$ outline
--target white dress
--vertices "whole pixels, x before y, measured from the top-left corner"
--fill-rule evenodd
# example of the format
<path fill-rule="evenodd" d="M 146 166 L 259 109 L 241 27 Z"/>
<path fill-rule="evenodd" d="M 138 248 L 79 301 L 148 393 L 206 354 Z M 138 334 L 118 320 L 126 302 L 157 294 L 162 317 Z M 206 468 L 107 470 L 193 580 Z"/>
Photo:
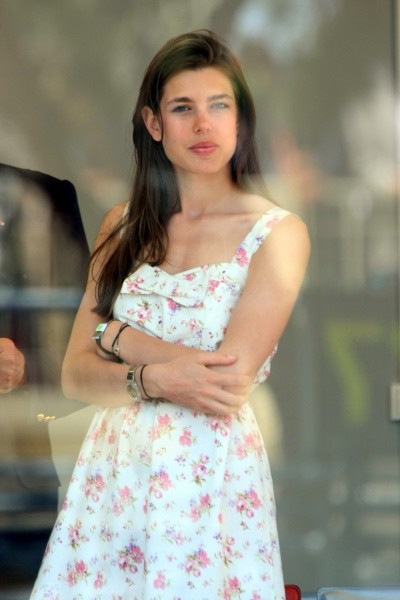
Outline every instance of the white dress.
<path fill-rule="evenodd" d="M 65 500 L 53 530 L 31 598 L 38 600 L 285 600 L 271 475 L 263 442 L 250 405 L 245 403 L 237 417 L 211 417 L 171 403 L 133 403 L 123 407 L 98 410 L 83 443 Z M 217 349 L 246 280 L 251 258 L 276 224 L 289 213 L 275 206 L 259 219 L 238 248 L 231 262 L 206 265 L 171 276 L 160 268 L 144 265 L 125 280 L 115 306 L 116 317 L 149 334 L 171 342 L 210 351 Z M 268 357 L 256 379 L 255 384 L 267 379 L 272 357 Z"/>

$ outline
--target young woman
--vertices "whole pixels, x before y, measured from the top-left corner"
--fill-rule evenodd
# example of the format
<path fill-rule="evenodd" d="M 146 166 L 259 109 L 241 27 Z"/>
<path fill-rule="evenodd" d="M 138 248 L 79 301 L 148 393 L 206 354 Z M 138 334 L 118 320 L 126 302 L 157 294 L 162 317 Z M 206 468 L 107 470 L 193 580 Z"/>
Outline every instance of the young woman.
<path fill-rule="evenodd" d="M 189 600 L 216 599 L 283 600 L 284 594 L 271 476 L 263 443 L 248 400 L 249 391 L 268 376 L 271 359 L 299 292 L 309 254 L 307 229 L 300 219 L 255 193 L 252 187 L 261 180 L 254 140 L 255 119 L 252 98 L 235 57 L 213 32 L 201 30 L 173 38 L 157 53 L 145 73 L 133 119 L 133 137 L 137 165 L 131 200 L 112 209 L 101 227 L 92 261 L 87 289 L 75 322 L 63 369 L 63 384 L 66 395 L 100 406 L 86 437 L 64 503 L 48 545 L 32 598 L 60 599 Z"/>

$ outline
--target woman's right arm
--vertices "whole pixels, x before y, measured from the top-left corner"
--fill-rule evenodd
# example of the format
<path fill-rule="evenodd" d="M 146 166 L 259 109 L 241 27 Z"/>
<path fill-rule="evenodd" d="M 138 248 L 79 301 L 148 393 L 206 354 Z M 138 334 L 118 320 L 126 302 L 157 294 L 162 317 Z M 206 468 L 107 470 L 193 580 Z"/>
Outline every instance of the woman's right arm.
<path fill-rule="evenodd" d="M 173 402 L 213 414 L 217 402 L 223 402 L 234 407 L 241 403 L 242 399 L 222 388 L 229 386 L 240 385 L 237 375 L 217 373 L 208 367 L 228 365 L 235 361 L 235 357 L 214 353 L 203 352 L 166 342 L 129 327 L 123 332 L 124 346 L 129 342 L 129 351 L 124 359 L 134 364 L 158 364 L 161 377 L 166 381 L 163 390 L 164 398 Z M 85 292 L 76 316 L 63 364 L 62 375 L 62 387 L 66 396 L 91 404 L 96 404 L 109 407 L 126 405 L 131 401 L 126 389 L 127 365 L 118 363 L 99 354 L 93 335 L 96 327 L 101 319 L 92 309 L 96 304 L 96 280 L 100 266 L 113 249 L 112 245 L 100 254 L 90 270 Z M 124 205 L 117 205 L 105 217 L 95 244 L 100 245 L 122 218 Z M 115 323 L 111 323 L 110 327 L 120 327 Z"/>

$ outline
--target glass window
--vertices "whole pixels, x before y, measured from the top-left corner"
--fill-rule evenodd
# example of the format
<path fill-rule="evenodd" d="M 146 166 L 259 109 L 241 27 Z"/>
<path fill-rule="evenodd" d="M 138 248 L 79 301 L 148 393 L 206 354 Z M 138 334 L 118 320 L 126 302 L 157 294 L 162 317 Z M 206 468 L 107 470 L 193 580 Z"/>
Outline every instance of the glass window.
<path fill-rule="evenodd" d="M 74 184 L 88 241 L 91 245 L 102 217 L 111 205 L 128 197 L 131 169 L 130 115 L 145 65 L 164 40 L 185 30 L 208 26 L 224 36 L 239 56 L 257 105 L 259 153 L 272 199 L 305 219 L 312 238 L 312 258 L 301 297 L 274 360 L 270 379 L 252 399 L 270 457 L 274 476 L 285 578 L 309 592 L 325 585 L 387 585 L 399 583 L 400 534 L 399 425 L 389 415 L 389 389 L 399 378 L 398 326 L 399 307 L 395 89 L 395 2 L 391 0 L 187 0 L 112 2 L 61 0 L 56 4 L 3 2 L 0 35 L 0 101 L 0 155 L 3 163 L 44 172 Z M 69 280 L 59 281 L 48 297 L 43 296 L 51 266 L 45 244 L 34 244 L 35 253 L 28 249 L 35 237 L 48 240 L 51 215 L 31 187 L 33 217 L 24 215 L 19 238 L 12 238 L 16 255 L 27 258 L 36 268 L 32 281 L 1 281 L 1 336 L 15 330 L 15 313 L 31 310 L 24 326 L 35 343 L 36 394 L 43 398 L 54 395 L 54 362 L 59 365 L 81 289 Z M 26 436 L 27 405 L 2 395 L 0 399 L 2 447 L 0 489 L 0 562 L 20 556 L 20 544 L 29 544 L 30 552 L 25 565 L 11 565 L 0 584 L 6 587 L 33 578 L 39 552 L 52 524 L 43 506 L 55 500 L 51 494 L 37 495 L 25 486 L 25 496 L 10 496 L 7 482 L 15 457 L 15 442 L 9 420 L 16 421 L 20 443 Z M 84 409 L 50 422 L 50 440 L 58 476 L 65 487 L 92 409 Z M 60 227 L 70 264 L 84 262 L 72 234 Z M 3 227 L 0 251 L 3 278 L 6 258 Z M 2 220 L 10 221 L 2 184 Z M 59 340 L 57 353 L 48 353 L 48 339 Z M 17 286 L 23 293 L 16 302 L 9 292 Z M 68 287 L 68 295 L 57 295 L 57 290 Z"/>

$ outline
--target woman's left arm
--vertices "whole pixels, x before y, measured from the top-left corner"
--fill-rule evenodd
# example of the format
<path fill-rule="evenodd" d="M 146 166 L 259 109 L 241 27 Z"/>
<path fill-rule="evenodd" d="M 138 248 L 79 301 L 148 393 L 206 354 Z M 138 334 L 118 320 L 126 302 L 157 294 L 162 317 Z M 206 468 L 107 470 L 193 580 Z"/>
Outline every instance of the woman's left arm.
<path fill-rule="evenodd" d="M 256 375 L 267 357 L 271 355 L 285 328 L 293 309 L 303 281 L 310 253 L 310 242 L 306 226 L 303 221 L 294 215 L 289 215 L 277 224 L 251 259 L 248 277 L 242 294 L 232 314 L 223 340 L 219 348 L 220 352 L 237 356 L 237 361 L 232 365 L 212 368 L 216 370 L 233 371 L 248 376 L 250 381 L 254 381 Z"/>

